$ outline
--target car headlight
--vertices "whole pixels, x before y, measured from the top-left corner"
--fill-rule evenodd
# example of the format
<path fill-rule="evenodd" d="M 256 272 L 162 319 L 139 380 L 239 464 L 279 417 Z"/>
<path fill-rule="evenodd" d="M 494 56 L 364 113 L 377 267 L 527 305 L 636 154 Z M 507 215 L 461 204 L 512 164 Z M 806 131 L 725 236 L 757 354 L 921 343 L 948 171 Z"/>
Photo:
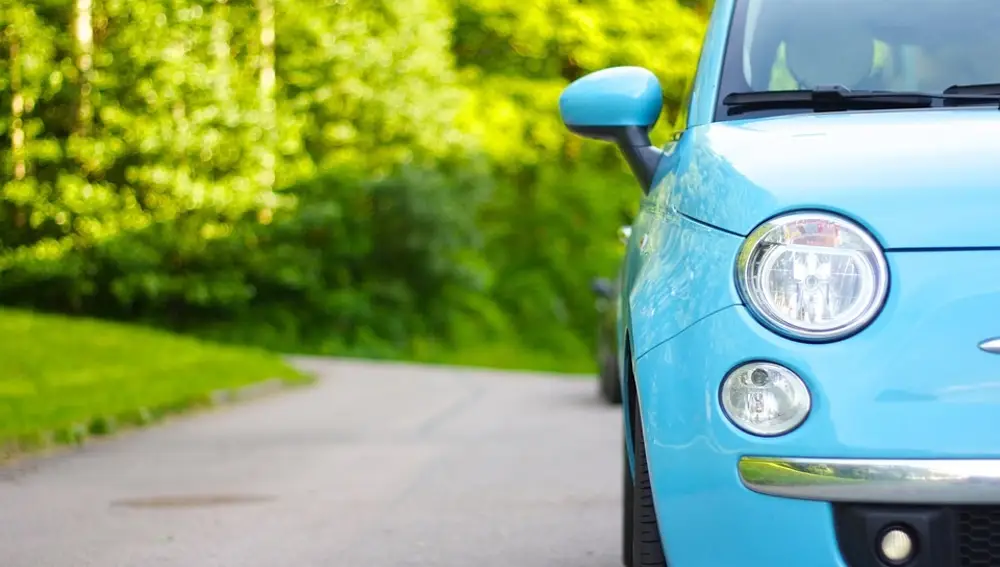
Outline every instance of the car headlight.
<path fill-rule="evenodd" d="M 799 340 L 828 341 L 843 338 L 861 329 L 873 320 L 880 310 L 887 296 L 889 277 L 885 257 L 878 243 L 861 227 L 840 217 L 824 213 L 794 213 L 777 217 L 764 223 L 749 235 L 738 257 L 737 276 L 740 293 L 756 317 L 776 332 Z"/>

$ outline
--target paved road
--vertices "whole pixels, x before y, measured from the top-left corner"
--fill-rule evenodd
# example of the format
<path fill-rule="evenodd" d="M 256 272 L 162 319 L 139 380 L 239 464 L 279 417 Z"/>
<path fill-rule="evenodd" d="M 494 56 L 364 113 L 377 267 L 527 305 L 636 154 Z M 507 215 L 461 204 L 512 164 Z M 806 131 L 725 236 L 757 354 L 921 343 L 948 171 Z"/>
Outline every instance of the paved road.
<path fill-rule="evenodd" d="M 616 409 L 600 405 L 593 382 L 534 375 L 311 359 L 299 362 L 324 377 L 317 386 L 191 417 L 0 472 L 0 567 L 382 567 L 424 566 L 445 567 L 615 567 L 618 563 L 620 464 L 620 422 Z"/>

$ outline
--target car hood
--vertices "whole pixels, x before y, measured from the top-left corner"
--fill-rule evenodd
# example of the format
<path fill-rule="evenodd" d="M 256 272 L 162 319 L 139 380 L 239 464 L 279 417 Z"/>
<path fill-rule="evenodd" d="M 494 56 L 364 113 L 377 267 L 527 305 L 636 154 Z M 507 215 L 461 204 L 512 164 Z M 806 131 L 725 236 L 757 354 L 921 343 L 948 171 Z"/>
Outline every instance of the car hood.
<path fill-rule="evenodd" d="M 955 248 L 1000 246 L 1000 109 L 979 107 L 964 109 L 936 109 L 791 115 L 782 117 L 716 123 L 694 128 L 680 142 L 691 145 L 690 151 L 673 153 L 689 156 L 668 193 L 675 209 L 691 218 L 744 236 L 769 217 L 789 210 L 822 209 L 844 214 L 868 227 L 885 248 Z"/>

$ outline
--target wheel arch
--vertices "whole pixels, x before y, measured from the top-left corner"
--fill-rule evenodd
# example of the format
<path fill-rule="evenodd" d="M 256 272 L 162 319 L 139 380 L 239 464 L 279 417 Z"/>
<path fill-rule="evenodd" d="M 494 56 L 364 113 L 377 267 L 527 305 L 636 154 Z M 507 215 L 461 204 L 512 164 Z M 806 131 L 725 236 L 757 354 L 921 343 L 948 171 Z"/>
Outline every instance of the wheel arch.
<path fill-rule="evenodd" d="M 639 403 L 635 381 L 634 371 L 633 348 L 630 333 L 626 331 L 624 348 L 622 380 L 622 409 L 623 427 L 629 471 L 633 478 L 635 473 L 634 446 L 634 434 L 632 430 L 632 418 L 639 409 Z"/>

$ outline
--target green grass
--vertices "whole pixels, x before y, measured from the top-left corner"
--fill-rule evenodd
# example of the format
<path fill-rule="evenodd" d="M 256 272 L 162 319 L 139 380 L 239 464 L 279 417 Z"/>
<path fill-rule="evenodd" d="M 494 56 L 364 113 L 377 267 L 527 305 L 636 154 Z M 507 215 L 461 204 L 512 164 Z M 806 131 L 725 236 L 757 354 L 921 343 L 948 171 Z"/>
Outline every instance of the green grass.
<path fill-rule="evenodd" d="M 326 356 L 390 361 L 424 363 L 466 367 L 477 367 L 493 369 L 548 372 L 594 376 L 598 372 L 595 357 L 585 345 L 571 342 L 558 353 L 531 348 L 511 340 L 476 341 L 466 340 L 461 344 L 447 344 L 433 338 L 415 337 L 405 346 L 372 337 L 358 345 L 344 345 L 335 335 L 325 336 L 320 341 L 315 337 L 296 337 L 294 333 L 284 333 L 269 327 L 255 327 L 252 323 L 235 329 L 227 324 L 216 327 L 210 326 L 188 331 L 197 336 L 214 342 L 237 345 L 255 345 L 272 351 L 314 356 Z"/>
<path fill-rule="evenodd" d="M 106 434 L 123 425 L 141 425 L 166 414 L 210 404 L 214 392 L 233 389 L 270 379 L 304 383 L 307 378 L 284 363 L 278 356 L 261 350 L 218 345 L 142 327 L 0 309 L 0 457 L 54 443 L 74 443 L 89 435 Z"/>
<path fill-rule="evenodd" d="M 475 346 L 464 346 L 457 349 L 447 348 L 431 343 L 425 343 L 416 347 L 414 354 L 408 358 L 415 362 L 471 367 L 478 367 L 505 370 L 536 371 L 594 376 L 597 372 L 595 359 L 587 353 L 570 356 L 560 356 L 548 353 L 532 351 L 521 346 L 500 343 Z"/>

